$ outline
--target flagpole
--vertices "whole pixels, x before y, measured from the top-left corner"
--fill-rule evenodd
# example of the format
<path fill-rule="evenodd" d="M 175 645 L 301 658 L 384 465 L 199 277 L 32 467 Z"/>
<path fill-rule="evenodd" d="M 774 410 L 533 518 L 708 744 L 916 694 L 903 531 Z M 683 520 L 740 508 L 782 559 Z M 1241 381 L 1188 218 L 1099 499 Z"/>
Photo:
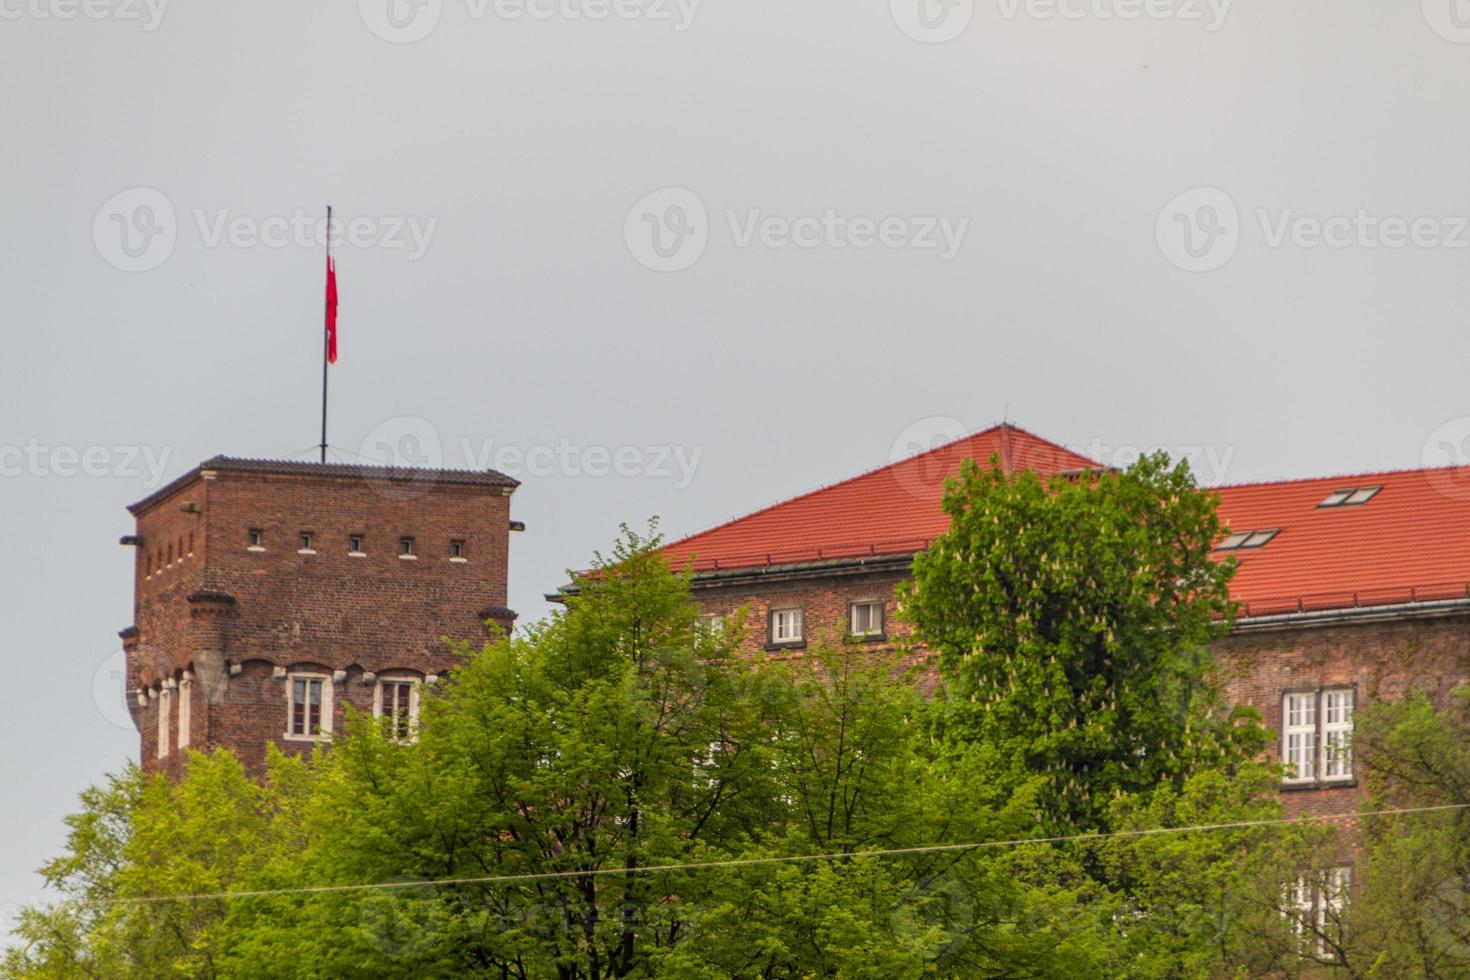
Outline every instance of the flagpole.
<path fill-rule="evenodd" d="M 320 457 L 322 464 L 327 462 L 328 369 L 330 352 L 330 340 L 329 327 L 331 298 L 328 292 L 324 302 L 322 378 L 322 407 Z M 327 273 L 330 277 L 331 256 L 332 205 L 327 205 L 326 237 L 326 251 Z"/>

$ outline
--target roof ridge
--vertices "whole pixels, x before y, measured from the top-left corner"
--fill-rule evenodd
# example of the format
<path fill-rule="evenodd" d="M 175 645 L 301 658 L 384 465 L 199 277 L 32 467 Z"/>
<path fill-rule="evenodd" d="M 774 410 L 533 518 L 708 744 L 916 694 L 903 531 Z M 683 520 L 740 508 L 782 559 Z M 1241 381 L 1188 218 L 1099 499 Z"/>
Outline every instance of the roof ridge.
<path fill-rule="evenodd" d="M 776 501 L 764 506 L 693 531 L 665 545 L 663 550 L 668 550 L 695 538 L 750 519 L 778 508 L 863 479 L 905 463 L 948 449 L 960 443 L 994 432 L 1015 431 L 1053 448 L 1095 462 L 1084 454 L 1033 432 L 1013 422 L 1003 421 L 970 431 L 943 444 L 866 469 L 843 479 L 823 484 Z"/>
<path fill-rule="evenodd" d="M 1215 491 L 1270 486 L 1282 486 L 1294 484 L 1305 484 L 1324 481 L 1328 482 L 1408 475 L 1437 473 L 1458 470 L 1470 470 L 1470 463 L 1427 467 L 1409 467 L 1358 472 L 1332 473 L 1315 476 L 1288 477 L 1221 484 L 1201 487 L 1201 489 Z"/>

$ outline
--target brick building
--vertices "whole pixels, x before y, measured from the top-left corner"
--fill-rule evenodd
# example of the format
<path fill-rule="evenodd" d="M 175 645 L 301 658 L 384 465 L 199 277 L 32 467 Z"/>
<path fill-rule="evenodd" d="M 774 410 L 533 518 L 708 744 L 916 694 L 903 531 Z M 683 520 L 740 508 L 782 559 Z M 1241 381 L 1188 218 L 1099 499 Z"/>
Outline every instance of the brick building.
<path fill-rule="evenodd" d="M 1282 783 L 1289 812 L 1348 813 L 1362 800 L 1350 750 L 1353 709 L 1373 698 L 1396 697 L 1417 687 L 1441 694 L 1470 675 L 1470 467 L 1330 477 L 1219 487 L 1221 515 L 1231 532 L 1216 545 L 1219 557 L 1234 556 L 1240 566 L 1231 588 L 1243 611 L 1232 633 L 1217 644 L 1229 700 L 1256 707 L 1279 737 L 1278 755 L 1294 774 Z M 949 526 L 940 506 L 944 482 L 967 457 L 984 463 L 996 455 L 1006 470 L 1078 476 L 1101 468 L 1098 463 L 1014 426 L 1004 424 L 753 513 L 670 544 L 665 552 L 676 568 L 692 567 L 695 594 L 710 617 L 748 609 L 748 648 L 797 657 L 809 642 L 855 640 L 883 646 L 900 639 L 904 627 L 894 617 L 894 588 L 908 576 L 913 557 Z"/>
<path fill-rule="evenodd" d="M 518 482 L 495 471 L 412 470 L 214 457 L 130 508 L 137 530 L 122 542 L 135 548 L 135 623 L 123 631 L 130 709 L 142 739 L 141 760 L 148 769 L 177 772 L 183 748 L 229 747 L 256 772 L 271 741 L 292 754 L 307 751 L 341 728 L 346 706 L 386 717 L 407 735 L 416 723 L 420 684 L 432 683 L 454 663 L 446 639 L 484 640 L 492 626 L 509 630 L 516 615 L 506 608 L 510 518 L 510 498 Z"/>

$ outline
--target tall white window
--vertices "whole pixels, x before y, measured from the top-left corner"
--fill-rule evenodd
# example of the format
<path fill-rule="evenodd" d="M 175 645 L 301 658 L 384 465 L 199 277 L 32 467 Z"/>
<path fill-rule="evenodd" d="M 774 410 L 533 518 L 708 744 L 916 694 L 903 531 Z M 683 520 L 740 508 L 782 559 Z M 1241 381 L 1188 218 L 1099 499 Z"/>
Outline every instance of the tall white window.
<path fill-rule="evenodd" d="M 391 737 L 401 741 L 411 741 L 417 733 L 419 700 L 418 682 L 407 678 L 390 678 L 378 681 L 374 699 L 374 716 L 385 720 Z"/>
<path fill-rule="evenodd" d="M 165 687 L 160 689 L 158 696 L 158 713 L 157 754 L 160 759 L 167 757 L 170 753 L 171 715 L 171 690 Z"/>
<path fill-rule="evenodd" d="M 1306 782 L 1316 780 L 1316 743 L 1317 721 L 1316 693 L 1310 692 L 1285 695 L 1283 707 L 1283 764 L 1287 767 L 1286 780 L 1290 782 Z"/>
<path fill-rule="evenodd" d="M 803 637 L 803 611 L 799 608 L 771 610 L 771 643 L 776 644 L 790 644 L 802 642 Z"/>
<path fill-rule="evenodd" d="M 177 745 L 180 750 L 188 747 L 191 743 L 191 712 L 192 678 L 187 673 L 179 684 L 178 729 Z"/>
<path fill-rule="evenodd" d="M 883 615 L 883 602 L 875 600 L 852 603 L 849 608 L 850 621 L 849 626 L 850 635 L 857 637 L 881 636 L 884 630 Z"/>
<path fill-rule="evenodd" d="M 1318 956 L 1329 956 L 1332 952 L 1332 944 L 1341 941 L 1342 916 L 1348 902 L 1352 885 L 1352 866 L 1339 866 L 1301 875 L 1286 887 L 1284 914 L 1288 917 L 1292 930 L 1302 941 L 1304 950 L 1313 948 Z"/>
<path fill-rule="evenodd" d="M 1350 687 L 1310 692 L 1287 693 L 1283 697 L 1282 720 L 1282 764 L 1287 767 L 1286 783 L 1300 783 L 1344 781 L 1353 779 L 1352 733 L 1353 729 L 1354 692 Z"/>
<path fill-rule="evenodd" d="M 329 676 L 316 674 L 288 674 L 286 689 L 288 718 L 285 738 L 296 740 L 314 740 L 325 739 L 330 735 L 332 723 L 332 688 Z"/>
<path fill-rule="evenodd" d="M 1353 775 L 1351 738 L 1353 727 L 1353 706 L 1354 692 L 1350 689 L 1325 692 L 1323 727 L 1323 779 L 1350 779 Z"/>

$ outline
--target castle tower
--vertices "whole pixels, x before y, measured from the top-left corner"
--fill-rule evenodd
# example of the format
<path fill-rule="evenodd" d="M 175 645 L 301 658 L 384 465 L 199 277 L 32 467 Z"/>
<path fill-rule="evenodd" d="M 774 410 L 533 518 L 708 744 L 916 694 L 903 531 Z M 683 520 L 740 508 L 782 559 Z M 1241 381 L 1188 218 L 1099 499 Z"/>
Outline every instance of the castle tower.
<path fill-rule="evenodd" d="M 136 520 L 136 533 L 121 540 L 136 549 L 134 624 L 123 631 L 131 712 L 141 735 L 141 762 L 152 771 L 177 772 L 185 749 L 231 748 L 252 771 L 261 770 L 268 742 L 299 754 L 341 732 L 346 706 L 385 717 L 407 737 L 416 724 L 420 689 L 445 673 L 455 662 L 445 638 L 484 642 L 493 627 L 509 630 L 516 615 L 506 608 L 508 559 L 511 497 L 518 481 L 497 472 L 403 469 L 215 457 L 129 508 Z"/>

